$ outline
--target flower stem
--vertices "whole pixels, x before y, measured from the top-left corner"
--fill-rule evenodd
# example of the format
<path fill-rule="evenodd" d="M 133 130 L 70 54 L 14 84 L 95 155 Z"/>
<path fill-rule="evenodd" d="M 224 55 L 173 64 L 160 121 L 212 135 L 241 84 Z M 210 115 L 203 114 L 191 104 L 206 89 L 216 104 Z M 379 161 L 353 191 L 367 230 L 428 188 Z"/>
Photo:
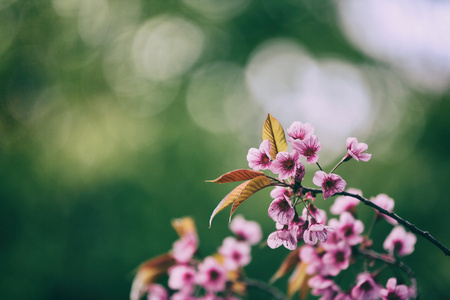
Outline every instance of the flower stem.
<path fill-rule="evenodd" d="M 318 162 L 316 164 L 321 171 L 323 171 L 323 170 Z"/>
<path fill-rule="evenodd" d="M 334 172 L 337 168 L 339 166 L 344 162 L 347 156 L 344 156 L 339 163 L 338 162 L 330 172 L 330 174 Z"/>
<path fill-rule="evenodd" d="M 372 223 L 371 223 L 369 228 L 366 234 L 367 238 L 369 238 L 374 227 L 377 222 L 378 218 L 378 215 L 375 213 Z"/>

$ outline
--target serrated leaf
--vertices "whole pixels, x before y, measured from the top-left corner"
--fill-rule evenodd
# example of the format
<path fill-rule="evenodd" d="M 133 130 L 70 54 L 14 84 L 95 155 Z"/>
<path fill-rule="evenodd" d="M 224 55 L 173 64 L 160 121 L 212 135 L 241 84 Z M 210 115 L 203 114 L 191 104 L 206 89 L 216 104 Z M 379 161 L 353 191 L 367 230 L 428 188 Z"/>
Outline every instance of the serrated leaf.
<path fill-rule="evenodd" d="M 264 173 L 263 172 L 255 171 L 247 169 L 238 169 L 224 174 L 218 178 L 214 180 L 207 180 L 206 182 L 222 183 L 226 183 L 252 179 L 256 177 L 264 175 Z"/>
<path fill-rule="evenodd" d="M 273 160 L 276 158 L 276 154 L 283 151 L 287 151 L 287 144 L 284 131 L 281 125 L 278 120 L 273 117 L 269 114 L 268 115 L 263 126 L 262 135 L 262 140 L 269 140 L 271 143 L 271 149 L 270 154 Z"/>
<path fill-rule="evenodd" d="M 171 254 L 164 254 L 148 260 L 140 265 L 134 278 L 133 281 L 130 294 L 130 300 L 139 300 L 142 296 L 147 290 L 149 285 L 150 284 L 155 281 L 161 276 L 167 273 L 168 269 L 176 263 L 175 260 Z"/>
<path fill-rule="evenodd" d="M 271 185 L 271 182 L 269 178 L 268 178 L 264 175 L 265 176 L 260 176 L 252 179 L 248 183 L 244 188 L 238 197 L 233 203 L 233 204 L 230 215 L 230 219 L 231 221 L 231 217 L 236 209 L 247 199 L 252 195 L 258 191 L 266 187 Z"/>
<path fill-rule="evenodd" d="M 296 248 L 295 250 L 290 252 L 274 275 L 272 277 L 269 282 L 271 284 L 288 273 L 292 270 L 293 270 L 296 265 L 300 262 L 299 255 L 299 249 L 301 248 Z"/>
<path fill-rule="evenodd" d="M 299 299 L 301 300 L 305 300 L 309 294 L 310 288 L 307 283 L 311 276 L 306 273 L 307 264 L 303 262 L 300 262 L 297 266 L 295 270 L 289 279 L 288 284 L 288 289 L 287 293 L 289 298 L 293 296 L 298 290 L 299 292 Z"/>
<path fill-rule="evenodd" d="M 181 218 L 173 219 L 171 222 L 172 227 L 174 228 L 180 238 L 187 234 L 193 234 L 197 235 L 197 232 L 194 220 L 190 217 L 185 217 Z"/>
<path fill-rule="evenodd" d="M 210 218 L 209 225 L 210 228 L 213 219 L 216 214 L 233 203 L 239 196 L 246 186 L 249 184 L 250 180 L 249 180 L 242 183 L 234 189 L 227 195 L 223 198 L 214 210 Z"/>

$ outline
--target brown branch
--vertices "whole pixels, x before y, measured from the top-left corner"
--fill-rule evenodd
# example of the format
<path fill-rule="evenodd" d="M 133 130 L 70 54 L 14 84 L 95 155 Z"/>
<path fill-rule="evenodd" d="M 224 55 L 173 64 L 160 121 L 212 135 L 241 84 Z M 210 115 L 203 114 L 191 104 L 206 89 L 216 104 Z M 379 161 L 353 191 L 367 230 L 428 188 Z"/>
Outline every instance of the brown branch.
<path fill-rule="evenodd" d="M 443 251 L 446 256 L 450 256 L 450 250 L 441 243 L 428 232 L 420 229 L 413 224 L 394 213 L 390 212 L 383 208 L 382 208 L 371 201 L 359 195 L 346 192 L 335 193 L 335 195 L 351 196 L 350 197 L 356 198 L 365 204 L 375 209 L 379 212 L 392 218 L 396 220 L 401 224 L 408 228 L 412 232 L 425 238 L 433 244 Z M 321 189 L 310 188 L 302 186 L 304 192 L 312 192 L 316 194 L 322 193 Z"/>

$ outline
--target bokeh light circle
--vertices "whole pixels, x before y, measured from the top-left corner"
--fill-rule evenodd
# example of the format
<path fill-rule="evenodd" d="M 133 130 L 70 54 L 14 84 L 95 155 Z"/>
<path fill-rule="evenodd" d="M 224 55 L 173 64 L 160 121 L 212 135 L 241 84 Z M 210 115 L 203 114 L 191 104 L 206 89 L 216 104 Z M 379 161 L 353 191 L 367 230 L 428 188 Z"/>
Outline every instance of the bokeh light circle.
<path fill-rule="evenodd" d="M 133 44 L 133 58 L 137 70 L 149 79 L 156 81 L 162 81 L 172 79 L 182 75 L 193 66 L 200 56 L 202 52 L 204 41 L 204 35 L 201 29 L 191 21 L 175 16 L 165 15 L 153 18 L 146 22 L 137 32 Z"/>

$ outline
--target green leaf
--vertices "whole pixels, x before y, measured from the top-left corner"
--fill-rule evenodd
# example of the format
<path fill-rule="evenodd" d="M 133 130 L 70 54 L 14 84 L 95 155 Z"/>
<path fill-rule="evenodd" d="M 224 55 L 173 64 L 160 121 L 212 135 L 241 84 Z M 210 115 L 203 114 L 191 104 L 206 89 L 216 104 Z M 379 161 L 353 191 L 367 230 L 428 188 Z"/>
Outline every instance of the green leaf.
<path fill-rule="evenodd" d="M 277 153 L 284 151 L 287 151 L 287 144 L 284 131 L 281 125 L 278 120 L 273 117 L 269 114 L 268 115 L 263 126 L 262 135 L 262 140 L 269 140 L 271 143 L 271 149 L 270 154 L 273 160 L 276 158 Z"/>

